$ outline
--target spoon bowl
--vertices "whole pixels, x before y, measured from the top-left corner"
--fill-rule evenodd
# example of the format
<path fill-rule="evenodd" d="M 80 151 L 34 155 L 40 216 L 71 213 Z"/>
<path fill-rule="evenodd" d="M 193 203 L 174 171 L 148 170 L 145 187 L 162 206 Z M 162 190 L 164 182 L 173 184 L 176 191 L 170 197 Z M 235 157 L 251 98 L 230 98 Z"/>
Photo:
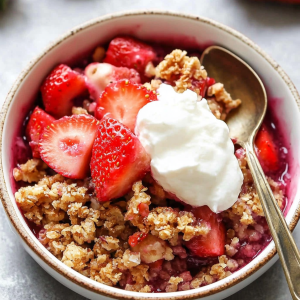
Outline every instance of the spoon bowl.
<path fill-rule="evenodd" d="M 249 65 L 234 54 L 226 49 L 216 46 L 211 46 L 204 51 L 201 57 L 201 64 L 204 65 L 209 75 L 218 82 L 222 82 L 231 95 L 233 99 L 242 99 L 242 104 L 238 108 L 230 112 L 227 117 L 226 122 L 229 128 L 231 138 L 237 140 L 237 143 L 243 146 L 251 136 L 253 140 L 257 132 L 260 127 L 265 115 L 267 107 L 267 97 L 265 89 L 260 79 L 253 69 Z"/>

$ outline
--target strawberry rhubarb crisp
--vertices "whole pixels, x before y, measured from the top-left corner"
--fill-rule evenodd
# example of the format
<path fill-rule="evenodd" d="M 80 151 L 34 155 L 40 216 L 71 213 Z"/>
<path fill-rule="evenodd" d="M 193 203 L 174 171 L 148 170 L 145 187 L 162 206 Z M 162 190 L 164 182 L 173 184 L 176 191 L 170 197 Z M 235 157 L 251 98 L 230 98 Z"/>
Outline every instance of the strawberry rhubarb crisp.
<path fill-rule="evenodd" d="M 260 253 L 269 242 L 271 237 L 247 162 L 244 150 L 230 140 L 226 119 L 229 112 L 242 104 L 242 99 L 232 99 L 222 83 L 215 82 L 200 63 L 198 52 L 166 48 L 156 44 L 150 45 L 129 37 L 116 37 L 105 47 L 99 46 L 82 62 L 70 66 L 62 64 L 54 68 L 41 85 L 35 107 L 26 120 L 26 130 L 20 150 L 30 149 L 30 156 L 17 157 L 13 174 L 17 188 L 15 199 L 37 238 L 55 257 L 71 268 L 100 283 L 127 290 L 147 293 L 158 292 L 172 292 L 193 289 L 221 280 L 244 266 Z M 287 151 L 280 137 L 276 121 L 269 113 L 256 139 L 257 153 L 280 208 L 284 209 L 286 203 L 287 167 Z"/>

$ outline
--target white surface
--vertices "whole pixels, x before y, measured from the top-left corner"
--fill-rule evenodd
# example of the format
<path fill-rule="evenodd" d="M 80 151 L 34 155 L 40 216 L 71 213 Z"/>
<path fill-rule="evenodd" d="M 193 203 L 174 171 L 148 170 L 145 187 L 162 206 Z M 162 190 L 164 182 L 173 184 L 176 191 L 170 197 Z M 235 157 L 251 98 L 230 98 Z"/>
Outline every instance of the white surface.
<path fill-rule="evenodd" d="M 151 172 L 155 180 L 167 191 L 186 203 L 193 206 L 199 206 L 208 205 L 213 212 L 221 212 L 231 207 L 236 201 L 240 192 L 243 181 L 243 176 L 237 160 L 234 154 L 234 146 L 229 136 L 229 129 L 225 122 L 217 119 L 212 113 L 205 99 L 199 101 L 196 93 L 190 90 L 178 94 L 171 85 L 161 84 L 157 91 L 159 101 L 153 101 L 145 105 L 138 113 L 135 131 L 144 148 L 151 158 Z"/>
<path fill-rule="evenodd" d="M 298 71 L 300 64 L 300 59 L 298 55 L 300 43 L 300 9 L 274 5 L 251 4 L 245 1 L 229 0 L 174 1 L 170 2 L 162 1 L 153 5 L 153 1 L 138 1 L 119 1 L 65 0 L 21 1 L 11 0 L 11 4 L 5 13 L 0 13 L 0 96 L 2 102 L 14 80 L 21 70 L 35 54 L 39 53 L 49 42 L 72 27 L 97 16 L 124 9 L 141 8 L 153 8 L 168 9 L 197 14 L 212 18 L 235 28 L 253 39 L 281 65 L 300 89 L 300 75 Z M 4 213 L 1 206 L 0 239 L 1 244 L 0 257 L 0 299 L 84 299 L 62 286 L 48 275 L 25 253 L 12 234 L 4 217 Z M 279 263 L 275 266 L 253 284 L 229 299 L 290 299 L 285 281 Z M 300 238 L 300 230 L 296 236 Z"/>

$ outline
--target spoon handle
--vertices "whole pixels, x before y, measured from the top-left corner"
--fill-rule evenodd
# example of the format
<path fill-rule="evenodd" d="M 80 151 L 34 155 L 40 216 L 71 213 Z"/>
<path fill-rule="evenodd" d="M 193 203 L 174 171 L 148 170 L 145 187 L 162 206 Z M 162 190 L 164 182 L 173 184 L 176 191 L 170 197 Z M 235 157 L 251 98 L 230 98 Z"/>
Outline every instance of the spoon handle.
<path fill-rule="evenodd" d="M 300 300 L 300 255 L 294 240 L 283 215 L 277 203 L 254 151 L 253 142 L 252 139 L 245 144 L 245 146 L 249 167 L 253 177 L 255 186 L 268 224 L 281 261 L 288 284 L 293 300 Z"/>

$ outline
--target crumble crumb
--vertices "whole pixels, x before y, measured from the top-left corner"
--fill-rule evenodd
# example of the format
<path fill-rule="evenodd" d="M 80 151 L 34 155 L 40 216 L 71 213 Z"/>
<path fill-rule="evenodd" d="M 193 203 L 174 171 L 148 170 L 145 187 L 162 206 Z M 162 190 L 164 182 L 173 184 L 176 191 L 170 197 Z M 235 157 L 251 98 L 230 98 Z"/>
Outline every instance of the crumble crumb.
<path fill-rule="evenodd" d="M 105 235 L 115 237 L 121 237 L 122 235 L 122 238 L 126 236 L 126 232 L 124 232 L 126 228 L 128 228 L 125 223 L 124 216 L 120 208 L 116 206 L 110 205 L 108 205 L 105 209 L 100 211 L 100 220 L 102 220 L 102 222 L 103 226 L 101 228 L 100 235 Z M 128 233 L 130 235 L 132 231 L 130 229 Z"/>
<path fill-rule="evenodd" d="M 143 203 L 149 206 L 151 204 L 150 197 L 149 195 L 144 192 L 148 190 L 142 185 L 142 181 L 137 181 L 139 182 L 134 183 L 132 189 L 134 193 L 133 197 L 128 201 L 127 206 L 127 211 L 125 215 L 125 220 L 127 220 L 131 222 L 131 224 L 137 227 L 142 231 L 146 231 L 146 227 L 143 221 L 144 217 L 140 214 L 138 206 L 142 203 Z"/>
<path fill-rule="evenodd" d="M 99 222 L 100 214 L 100 210 L 96 210 L 92 208 L 88 208 L 87 206 L 82 206 L 82 203 L 74 202 L 76 203 L 71 203 L 68 207 L 67 213 L 71 222 L 72 225 L 79 225 L 84 219 L 89 218 L 98 226 L 102 225 L 100 220 Z"/>
<path fill-rule="evenodd" d="M 170 279 L 166 288 L 166 292 L 173 292 L 177 291 L 178 285 L 178 284 L 182 282 L 184 280 L 180 277 L 173 277 L 173 275 Z"/>
<path fill-rule="evenodd" d="M 66 181 L 62 182 L 58 182 L 54 183 L 51 187 L 50 195 L 55 199 L 52 203 L 53 207 L 57 209 L 62 209 L 63 211 L 67 211 L 70 204 L 75 203 L 80 203 L 84 204 L 89 201 L 89 196 L 87 193 L 87 188 L 83 186 L 78 186 L 77 183 L 70 183 Z"/>
<path fill-rule="evenodd" d="M 73 106 L 72 109 L 72 115 L 88 114 L 88 111 L 82 107 L 77 107 Z"/>
<path fill-rule="evenodd" d="M 210 267 L 203 267 L 200 272 L 196 274 L 196 275 L 191 282 L 190 287 L 194 289 L 202 286 L 210 284 L 218 280 L 220 280 L 229 276 L 232 274 L 231 271 L 235 271 L 238 267 L 238 265 L 236 261 L 232 259 L 227 258 L 226 255 L 223 255 L 219 257 L 219 263 L 214 265 Z"/>
<path fill-rule="evenodd" d="M 110 259 L 108 255 L 103 254 L 94 259 L 91 260 L 90 267 L 91 268 L 90 275 L 91 279 L 95 280 L 98 282 L 111 286 L 115 286 L 119 281 L 121 279 L 122 273 L 118 268 L 116 264 L 114 263 L 112 259 Z"/>
<path fill-rule="evenodd" d="M 70 231 L 75 242 L 79 244 L 79 245 L 83 245 L 85 243 L 90 243 L 95 239 L 96 233 L 96 229 L 95 224 L 92 219 L 88 218 L 81 222 L 81 225 L 74 225 L 70 226 L 69 231 Z"/>
<path fill-rule="evenodd" d="M 269 177 L 267 177 L 268 182 L 272 190 L 274 196 L 281 210 L 283 210 L 285 201 L 284 202 L 285 198 L 283 192 L 279 184 Z"/>
<path fill-rule="evenodd" d="M 96 256 L 97 255 L 108 254 L 113 252 L 119 249 L 120 247 L 119 243 L 120 243 L 119 239 L 111 237 L 112 236 L 100 236 L 99 238 L 94 240 L 95 244 L 93 248 L 93 250 Z"/>
<path fill-rule="evenodd" d="M 219 83 L 215 83 L 215 84 L 209 87 L 207 93 L 207 94 L 210 98 L 214 96 L 216 102 L 213 103 L 211 99 L 211 103 L 212 107 L 215 111 L 215 107 L 217 104 L 221 104 L 224 108 L 224 110 L 219 108 L 217 115 L 219 116 L 220 115 L 219 119 L 224 120 L 225 120 L 227 115 L 231 110 L 236 108 L 241 104 L 241 100 L 239 99 L 233 100 L 231 96 L 225 89 L 223 84 Z"/>
<path fill-rule="evenodd" d="M 26 218 L 38 225 L 46 224 L 52 221 L 57 222 L 63 220 L 66 216 L 66 212 L 68 209 L 69 204 L 74 202 L 83 203 L 83 204 L 89 201 L 89 196 L 87 193 L 87 188 L 77 185 L 76 180 L 75 182 L 62 176 L 57 174 L 53 176 L 46 176 L 33 186 L 23 187 L 18 190 L 15 194 L 16 200 L 20 207 L 23 211 Z"/>
<path fill-rule="evenodd" d="M 139 252 L 140 254 L 141 260 L 142 262 L 147 264 L 155 262 L 162 259 L 169 261 L 174 259 L 173 251 L 169 246 L 169 244 L 165 241 L 153 235 L 149 234 L 145 237 L 145 238 L 131 249 L 135 252 Z"/>
<path fill-rule="evenodd" d="M 94 254 L 92 250 L 88 248 L 86 249 L 76 245 L 73 241 L 71 244 L 67 245 L 66 249 L 63 253 L 62 262 L 71 268 L 77 271 L 82 271 L 86 268 L 88 267 L 88 263 L 94 256 Z"/>
<path fill-rule="evenodd" d="M 142 284 L 127 284 L 126 283 L 125 290 L 138 292 L 143 293 L 150 293 L 151 291 L 151 287 L 149 285 L 145 285 L 145 286 Z"/>
<path fill-rule="evenodd" d="M 222 114 L 224 109 L 223 108 L 221 104 L 217 102 L 214 98 L 207 98 L 207 102 L 209 107 L 211 111 L 217 119 L 221 119 Z"/>
<path fill-rule="evenodd" d="M 51 203 L 59 198 L 59 196 L 52 193 L 51 189 L 53 184 L 58 183 L 64 181 L 64 177 L 60 175 L 54 175 L 45 177 L 33 186 L 23 187 L 18 190 L 15 194 L 15 198 L 17 203 L 24 213 L 24 216 L 29 220 L 33 222 L 38 225 L 46 224 L 52 221 L 57 222 L 63 220 L 66 216 L 65 212 L 52 206 Z"/>
<path fill-rule="evenodd" d="M 124 252 L 123 258 L 124 264 L 127 268 L 131 268 L 136 266 L 140 264 L 141 262 L 140 253 L 138 252 L 133 252 L 128 249 Z"/>
<path fill-rule="evenodd" d="M 168 240 L 172 246 L 177 245 L 179 232 L 183 232 L 183 240 L 188 241 L 192 238 L 199 235 L 206 235 L 210 229 L 206 222 L 195 224 L 196 219 L 192 213 L 184 211 L 180 212 L 168 207 L 158 207 L 152 210 L 151 210 L 145 222 L 151 232 L 151 234 L 160 238 L 164 240 Z"/>
<path fill-rule="evenodd" d="M 227 277 L 227 276 L 231 275 L 231 272 L 227 271 L 226 272 L 227 264 L 228 260 L 225 255 L 219 257 L 219 263 L 212 266 L 210 271 L 210 275 L 219 277 L 218 278 L 218 279 L 222 279 Z"/>
<path fill-rule="evenodd" d="M 64 250 L 65 250 L 67 245 L 74 241 L 73 240 L 71 236 L 63 231 L 67 228 L 69 228 L 69 224 L 66 223 L 62 224 L 57 224 L 53 222 L 46 224 L 44 228 L 44 229 L 39 235 L 39 239 L 42 244 L 54 255 L 58 258 L 62 260 L 62 254 Z"/>
<path fill-rule="evenodd" d="M 192 89 L 192 81 L 206 79 L 207 73 L 200 63 L 199 59 L 196 57 L 191 57 L 187 56 L 187 52 L 182 50 L 176 49 L 166 56 L 162 62 L 156 67 L 156 77 L 164 79 L 170 82 L 174 82 L 175 86 L 174 88 L 177 92 L 182 93 L 188 89 Z M 197 94 L 199 95 L 199 90 Z"/>
<path fill-rule="evenodd" d="M 133 280 L 138 284 L 145 284 L 148 280 L 149 282 L 149 274 L 148 272 L 149 266 L 140 264 L 140 265 L 134 267 L 130 269 L 131 275 L 133 276 Z"/>
<path fill-rule="evenodd" d="M 18 181 L 22 181 L 30 183 L 34 182 L 38 182 L 41 179 L 46 175 L 46 171 L 45 171 L 48 167 L 46 163 L 45 163 L 40 159 L 34 158 L 29 160 L 24 164 L 22 164 L 16 168 L 13 169 L 13 175 L 15 180 Z"/>
<path fill-rule="evenodd" d="M 225 246 L 226 254 L 227 256 L 232 257 L 238 252 L 238 249 L 240 245 L 239 244 L 239 239 L 236 237 L 234 237 L 231 241 L 231 243 L 230 244 L 226 244 Z M 235 235 L 235 232 L 234 233 Z"/>
<path fill-rule="evenodd" d="M 155 92 L 156 92 L 160 85 L 161 85 L 162 81 L 158 79 L 154 79 L 149 83 L 150 82 L 146 82 L 144 85 L 147 89 L 152 91 Z"/>

